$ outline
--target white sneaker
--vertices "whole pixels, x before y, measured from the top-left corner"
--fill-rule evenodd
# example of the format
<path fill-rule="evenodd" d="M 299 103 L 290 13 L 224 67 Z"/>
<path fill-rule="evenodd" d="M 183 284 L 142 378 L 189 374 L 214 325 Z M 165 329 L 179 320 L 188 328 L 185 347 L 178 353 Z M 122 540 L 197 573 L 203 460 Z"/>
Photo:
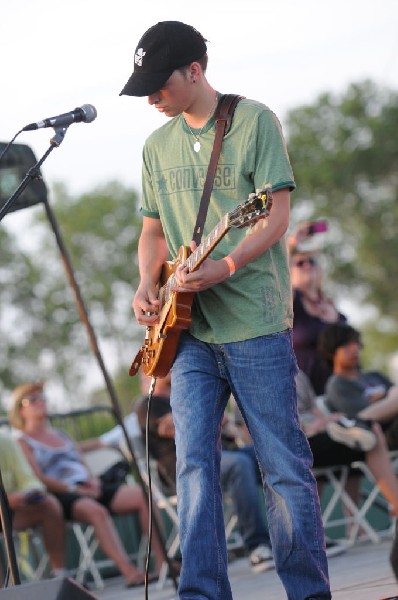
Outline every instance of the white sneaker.
<path fill-rule="evenodd" d="M 250 552 L 249 561 L 254 572 L 262 572 L 274 567 L 273 557 L 271 548 L 264 544 L 260 545 Z"/>
<path fill-rule="evenodd" d="M 334 441 L 345 444 L 351 448 L 367 452 L 375 446 L 377 441 L 376 436 L 367 422 L 356 419 L 350 419 L 342 415 L 337 421 L 333 421 L 327 424 L 326 430 L 329 435 Z"/>

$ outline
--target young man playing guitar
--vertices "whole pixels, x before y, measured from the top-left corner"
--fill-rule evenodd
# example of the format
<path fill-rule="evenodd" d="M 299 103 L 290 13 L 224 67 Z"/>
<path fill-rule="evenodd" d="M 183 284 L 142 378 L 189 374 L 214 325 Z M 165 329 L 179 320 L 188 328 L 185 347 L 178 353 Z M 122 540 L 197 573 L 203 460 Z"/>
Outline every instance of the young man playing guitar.
<path fill-rule="evenodd" d="M 312 459 L 308 444 L 298 424 L 294 378 L 297 370 L 291 339 L 292 315 L 289 271 L 284 237 L 289 221 L 290 192 L 295 185 L 279 122 L 267 106 L 245 98 L 237 105 L 230 130 L 224 137 L 205 225 L 205 234 L 240 201 L 261 188 L 273 187 L 273 206 L 269 219 L 260 221 L 249 230 L 237 229 L 224 236 L 198 268 L 192 270 L 183 260 L 174 272 L 172 293 L 194 295 L 188 330 L 180 332 L 172 369 L 171 403 L 176 430 L 178 511 L 180 520 L 182 566 L 178 596 L 183 599 L 231 600 L 220 483 L 220 423 L 232 391 L 251 433 L 263 476 L 269 526 L 276 567 L 290 600 L 331 599 L 321 517 L 315 482 L 310 469 Z M 207 53 L 206 40 L 192 26 L 169 20 L 153 26 L 143 36 L 136 47 L 134 72 L 121 93 L 133 96 L 147 96 L 149 104 L 172 119 L 153 133 L 144 146 L 142 215 L 143 224 L 138 253 L 141 280 L 133 301 L 136 319 L 150 332 L 160 321 L 159 281 L 168 256 L 176 257 L 180 246 L 190 245 L 215 134 L 214 112 L 220 96 L 206 79 Z M 145 349 L 144 373 L 157 376 L 151 368 L 151 347 Z"/>

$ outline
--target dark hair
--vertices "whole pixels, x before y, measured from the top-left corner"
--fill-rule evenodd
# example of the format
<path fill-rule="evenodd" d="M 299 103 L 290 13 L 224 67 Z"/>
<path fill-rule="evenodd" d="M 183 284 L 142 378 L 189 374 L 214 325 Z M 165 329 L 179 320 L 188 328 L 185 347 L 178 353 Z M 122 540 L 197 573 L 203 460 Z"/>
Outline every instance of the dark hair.
<path fill-rule="evenodd" d="M 203 72 L 205 73 L 207 68 L 208 62 L 208 55 L 207 53 L 203 54 L 200 58 L 193 61 L 176 69 L 177 70 L 184 74 L 184 73 L 187 69 L 192 63 L 192 62 L 196 62 L 200 64 L 201 67 Z"/>
<path fill-rule="evenodd" d="M 339 322 L 327 326 L 320 334 L 318 342 L 318 350 L 329 366 L 333 366 L 333 360 L 336 350 L 340 347 L 353 342 L 361 343 L 361 337 L 360 332 L 346 323 Z"/>

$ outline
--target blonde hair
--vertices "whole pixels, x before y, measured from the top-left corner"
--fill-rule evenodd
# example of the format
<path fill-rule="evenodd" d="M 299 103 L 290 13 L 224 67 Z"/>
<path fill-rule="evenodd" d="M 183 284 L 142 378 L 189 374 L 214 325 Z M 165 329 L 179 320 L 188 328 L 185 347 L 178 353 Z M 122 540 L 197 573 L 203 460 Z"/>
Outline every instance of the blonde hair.
<path fill-rule="evenodd" d="M 22 400 L 32 394 L 38 391 L 41 392 L 44 386 L 44 382 L 29 382 L 20 385 L 14 389 L 12 396 L 12 403 L 10 408 L 8 412 L 8 417 L 10 422 L 12 426 L 18 429 L 22 430 L 24 426 L 24 421 L 22 417 L 20 412 Z"/>

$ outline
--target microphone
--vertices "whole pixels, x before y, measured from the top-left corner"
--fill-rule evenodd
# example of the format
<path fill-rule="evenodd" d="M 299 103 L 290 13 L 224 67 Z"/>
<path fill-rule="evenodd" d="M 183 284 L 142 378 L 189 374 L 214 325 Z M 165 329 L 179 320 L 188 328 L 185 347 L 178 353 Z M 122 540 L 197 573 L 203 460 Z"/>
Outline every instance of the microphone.
<path fill-rule="evenodd" d="M 84 104 L 83 106 L 75 108 L 74 110 L 57 116 L 33 123 L 29 124 L 22 129 L 22 131 L 29 131 L 49 127 L 65 127 L 76 122 L 82 122 L 91 123 L 97 116 L 97 112 L 94 106 L 89 104 Z"/>

